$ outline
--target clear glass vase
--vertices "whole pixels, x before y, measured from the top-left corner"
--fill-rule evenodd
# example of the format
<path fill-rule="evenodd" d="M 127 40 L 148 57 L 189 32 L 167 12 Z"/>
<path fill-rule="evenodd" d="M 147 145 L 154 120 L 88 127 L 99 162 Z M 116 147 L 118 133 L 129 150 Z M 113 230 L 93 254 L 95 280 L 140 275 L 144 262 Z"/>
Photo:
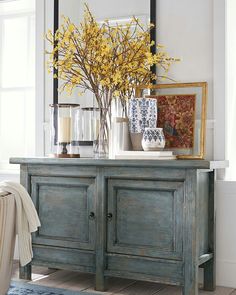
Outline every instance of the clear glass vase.
<path fill-rule="evenodd" d="M 96 138 L 94 141 L 94 157 L 97 158 L 109 158 L 109 142 L 111 130 L 111 109 L 109 108 L 98 107 L 98 111 L 94 112 L 95 126 L 96 134 Z"/>
<path fill-rule="evenodd" d="M 96 135 L 93 146 L 94 150 L 94 157 L 98 159 L 101 158 L 101 159 L 105 159 L 109 158 L 109 154 L 111 131 L 111 104 L 113 96 L 113 94 L 111 90 L 103 90 L 103 91 L 96 93 L 94 99 L 95 97 L 94 104 L 94 109 L 96 109 L 96 111 L 94 111 L 94 121 L 96 126 L 94 128 L 96 131 Z"/>

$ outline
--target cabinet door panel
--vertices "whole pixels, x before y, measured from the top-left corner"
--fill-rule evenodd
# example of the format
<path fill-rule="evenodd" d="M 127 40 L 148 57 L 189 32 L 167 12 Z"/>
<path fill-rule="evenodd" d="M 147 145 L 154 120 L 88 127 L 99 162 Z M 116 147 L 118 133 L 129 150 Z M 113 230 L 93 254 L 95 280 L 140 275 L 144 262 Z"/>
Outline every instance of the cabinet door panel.
<path fill-rule="evenodd" d="M 89 218 L 90 212 L 94 212 L 95 208 L 95 197 L 94 193 L 95 187 L 95 179 L 85 178 L 74 178 L 52 177 L 31 177 L 32 189 L 32 198 L 36 206 L 41 222 L 41 226 L 33 238 L 33 243 L 38 244 L 58 246 L 92 250 L 94 250 L 95 220 Z"/>
<path fill-rule="evenodd" d="M 157 257 L 163 257 L 175 259 L 181 259 L 182 255 L 182 235 L 183 213 L 183 182 L 146 181 L 128 180 L 109 180 L 108 191 L 108 213 L 112 213 L 112 219 L 108 220 L 108 252 L 115 253 L 131 254 L 144 256 Z"/>

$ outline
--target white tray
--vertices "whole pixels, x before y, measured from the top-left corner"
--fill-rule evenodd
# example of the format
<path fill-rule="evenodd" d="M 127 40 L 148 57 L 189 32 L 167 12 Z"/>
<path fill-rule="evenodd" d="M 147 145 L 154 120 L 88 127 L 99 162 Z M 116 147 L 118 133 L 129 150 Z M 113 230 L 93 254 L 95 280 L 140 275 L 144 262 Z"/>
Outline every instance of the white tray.
<path fill-rule="evenodd" d="M 145 151 L 124 151 L 120 152 L 115 155 L 115 159 L 149 159 L 168 160 L 172 160 L 176 159 L 176 158 L 175 154 L 174 156 L 172 151 L 149 151 L 151 152 Z"/>

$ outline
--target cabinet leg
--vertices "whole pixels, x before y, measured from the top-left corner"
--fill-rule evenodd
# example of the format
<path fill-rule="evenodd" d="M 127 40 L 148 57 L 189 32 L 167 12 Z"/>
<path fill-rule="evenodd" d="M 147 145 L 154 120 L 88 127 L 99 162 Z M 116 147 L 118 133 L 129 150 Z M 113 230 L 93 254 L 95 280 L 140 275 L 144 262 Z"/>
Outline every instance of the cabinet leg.
<path fill-rule="evenodd" d="M 27 264 L 27 265 L 23 267 L 19 266 L 19 278 L 22 279 L 27 280 L 31 280 L 31 274 L 32 270 L 31 263 Z"/>
<path fill-rule="evenodd" d="M 209 231 L 208 237 L 209 251 L 213 254 L 213 258 L 205 263 L 204 266 L 204 290 L 209 291 L 214 291 L 216 287 L 216 260 L 215 256 L 216 250 L 215 252 L 216 238 L 216 216 L 215 195 L 215 190 L 214 186 L 215 180 L 215 175 L 214 171 L 209 173 L 209 198 L 208 205 L 209 203 L 208 210 L 209 210 L 208 217 L 209 215 L 208 222 L 208 233 Z"/>
<path fill-rule="evenodd" d="M 96 274 L 96 279 L 95 290 L 97 291 L 101 291 L 103 292 L 107 290 L 107 285 L 106 281 L 107 279 L 102 275 L 104 274 L 99 275 L 101 274 Z"/>
<path fill-rule="evenodd" d="M 183 287 L 183 289 L 182 294 L 185 295 L 196 295 L 200 294 L 198 292 L 198 282 L 197 280 L 191 281 L 186 281 L 186 279 Z"/>
<path fill-rule="evenodd" d="M 215 262 L 214 258 L 204 264 L 204 290 L 209 291 L 214 291 L 216 287 L 216 279 L 215 266 Z"/>
<path fill-rule="evenodd" d="M 183 241 L 184 269 L 184 278 L 183 295 L 198 295 L 198 261 L 199 257 L 198 250 L 198 235 L 197 226 L 198 222 L 197 209 L 197 178 L 196 171 L 190 169 L 186 176 L 185 192 L 185 196 L 184 217 L 185 215 L 184 222 L 185 222 L 184 226 Z"/>

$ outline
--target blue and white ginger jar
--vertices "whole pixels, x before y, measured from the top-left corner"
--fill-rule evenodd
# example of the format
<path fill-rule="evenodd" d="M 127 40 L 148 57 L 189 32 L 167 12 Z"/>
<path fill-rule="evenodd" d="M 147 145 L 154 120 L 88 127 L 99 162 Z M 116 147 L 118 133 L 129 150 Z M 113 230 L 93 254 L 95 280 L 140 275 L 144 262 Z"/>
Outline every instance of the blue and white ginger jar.
<path fill-rule="evenodd" d="M 130 136 L 133 148 L 133 150 L 142 150 L 142 144 L 141 146 L 142 137 L 146 127 L 153 128 L 155 128 L 157 123 L 157 100 L 154 98 L 132 98 L 129 102 L 129 124 Z"/>
<path fill-rule="evenodd" d="M 165 139 L 163 131 L 163 128 L 145 128 L 145 130 L 143 134 L 142 142 L 142 146 L 144 150 L 145 151 L 155 151 L 162 150 L 165 146 Z"/>
<path fill-rule="evenodd" d="M 157 100 L 153 98 L 131 98 L 129 104 L 129 110 L 130 132 L 133 133 L 143 133 L 145 129 L 145 128 L 149 127 L 150 128 L 155 128 L 157 123 Z"/>

